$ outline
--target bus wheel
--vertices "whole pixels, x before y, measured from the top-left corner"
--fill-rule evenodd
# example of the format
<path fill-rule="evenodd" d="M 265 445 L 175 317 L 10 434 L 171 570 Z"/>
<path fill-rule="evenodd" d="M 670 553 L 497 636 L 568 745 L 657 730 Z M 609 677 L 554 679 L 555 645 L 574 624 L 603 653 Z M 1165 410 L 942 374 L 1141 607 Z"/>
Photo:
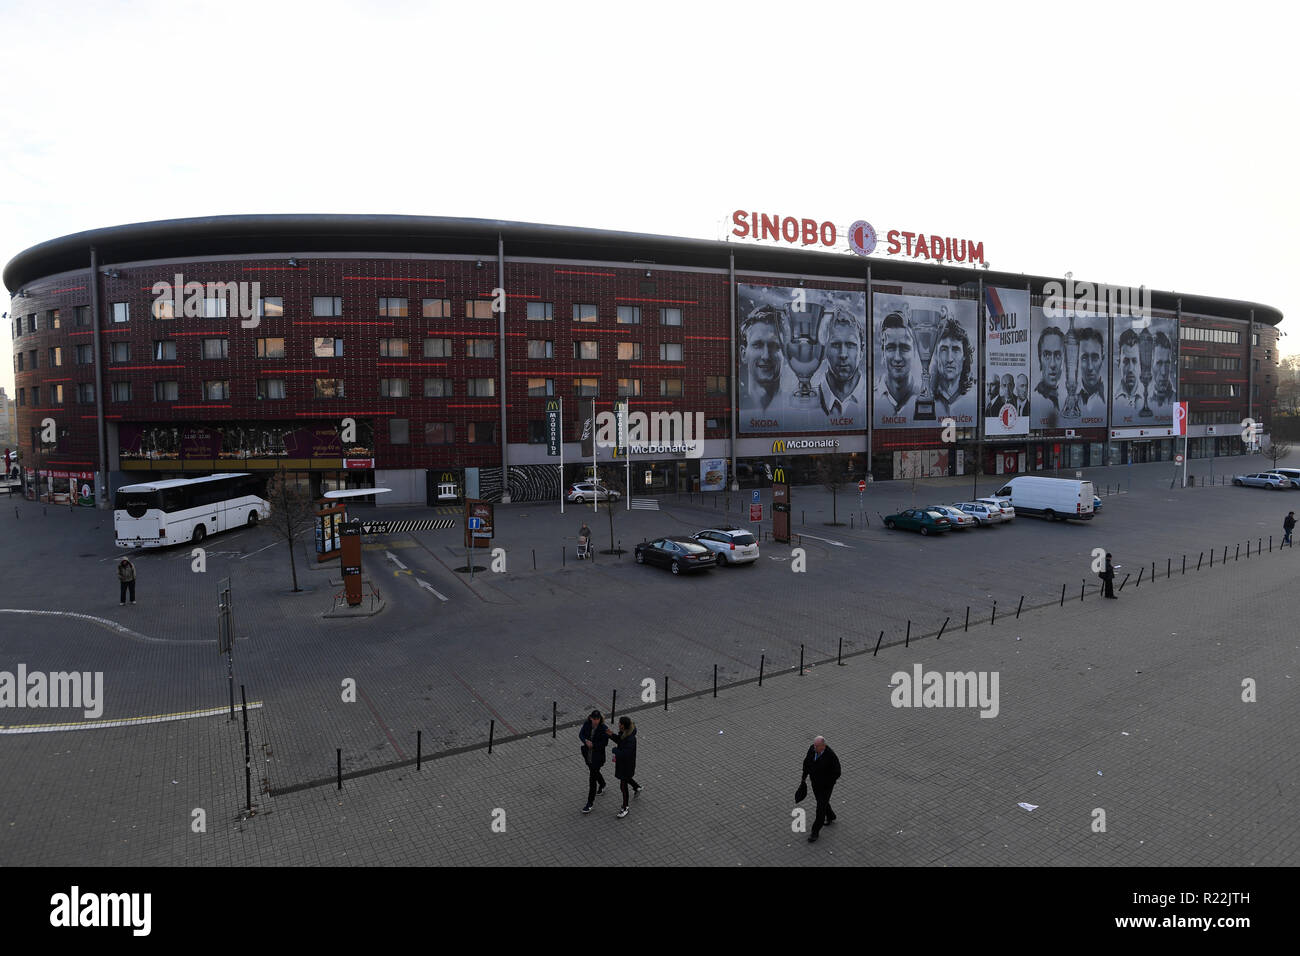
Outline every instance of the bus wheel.
<path fill-rule="evenodd" d="M 206 527 L 202 522 L 196 526 L 192 535 L 192 542 L 196 544 L 201 543 L 204 539 L 206 535 Z"/>
<path fill-rule="evenodd" d="M 247 523 L 248 527 L 254 527 L 258 524 L 259 516 L 256 511 L 251 511 Z"/>

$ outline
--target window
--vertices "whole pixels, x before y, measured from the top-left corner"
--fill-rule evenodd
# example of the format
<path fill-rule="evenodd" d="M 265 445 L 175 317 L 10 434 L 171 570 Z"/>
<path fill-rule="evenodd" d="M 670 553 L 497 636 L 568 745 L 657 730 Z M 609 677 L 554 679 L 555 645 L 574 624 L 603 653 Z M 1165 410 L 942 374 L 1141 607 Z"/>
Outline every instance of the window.
<path fill-rule="evenodd" d="M 449 378 L 424 378 L 424 397 L 429 398 L 452 397 L 454 394 L 454 389 L 453 380 Z"/>
<path fill-rule="evenodd" d="M 284 399 L 286 395 L 286 381 L 282 379 L 259 379 L 257 385 L 257 394 L 259 399 L 274 400 Z"/>
<path fill-rule="evenodd" d="M 343 355 L 343 339 L 330 337 L 314 337 L 313 354 L 317 357 L 339 357 Z"/>
<path fill-rule="evenodd" d="M 680 397 L 683 393 L 681 379 L 668 379 L 660 381 L 660 397 Z"/>
<path fill-rule="evenodd" d="M 62 349 L 59 347 L 50 347 L 48 350 L 48 366 L 52 368 L 62 366 Z"/>
<path fill-rule="evenodd" d="M 80 403 L 87 404 L 95 404 L 95 392 L 93 383 L 81 383 L 76 386 L 77 392 L 77 399 Z M 115 387 L 119 383 L 114 383 Z M 129 398 L 129 389 L 128 391 L 128 400 Z"/>
<path fill-rule="evenodd" d="M 545 397 L 554 395 L 554 381 L 550 378 L 535 378 L 531 377 L 527 379 L 528 385 L 528 397 Z"/>
<path fill-rule="evenodd" d="M 441 445 L 454 443 L 454 425 L 446 422 L 427 422 L 425 426 L 425 445 Z"/>
<path fill-rule="evenodd" d="M 575 341 L 573 344 L 573 356 L 575 359 L 594 360 L 598 358 L 598 343 L 595 341 Z"/>
<path fill-rule="evenodd" d="M 554 357 L 553 348 L 553 341 L 549 340 L 528 340 L 528 359 L 550 359 Z"/>
<path fill-rule="evenodd" d="M 668 361 L 679 362 L 683 361 L 683 351 L 681 343 L 662 343 L 660 346 L 660 361 Z"/>
<path fill-rule="evenodd" d="M 61 326 L 61 310 L 55 309 L 48 313 L 48 327 L 54 329 L 59 329 Z"/>
<path fill-rule="evenodd" d="M 468 385 L 467 395 L 474 397 L 492 397 L 495 393 L 495 379 L 491 378 L 469 378 Z"/>
<path fill-rule="evenodd" d="M 113 322 L 119 324 L 129 322 L 129 304 L 125 302 L 117 302 L 112 304 L 112 308 Z M 33 331 L 35 331 L 35 317 L 33 317 Z"/>
<path fill-rule="evenodd" d="M 489 339 L 479 339 L 471 338 L 466 340 L 466 358 L 491 358 L 495 357 L 495 340 Z"/>
<path fill-rule="evenodd" d="M 553 303 L 549 302 L 527 302 L 527 320 L 534 321 L 548 321 L 553 320 Z"/>
<path fill-rule="evenodd" d="M 342 297 L 315 296 L 313 300 L 313 316 L 320 317 L 339 317 L 343 315 L 342 304 Z"/>
<path fill-rule="evenodd" d="M 1259 371 L 1261 364 L 1259 359 L 1253 359 L 1254 364 L 1253 367 L 1254 371 Z"/>
<path fill-rule="evenodd" d="M 409 444 L 409 419 L 401 418 L 394 418 L 389 420 L 389 440 L 390 444 L 399 445 Z"/>
<path fill-rule="evenodd" d="M 378 312 L 380 317 L 401 318 L 408 318 L 408 300 L 403 297 L 380 297 L 378 301 Z"/>
<path fill-rule="evenodd" d="M 640 307 L 622 306 L 617 307 L 617 324 L 641 324 L 641 312 Z"/>
<path fill-rule="evenodd" d="M 407 340 L 402 338 L 384 338 L 379 340 L 379 353 L 381 357 L 405 357 L 409 356 L 409 344 Z"/>
<path fill-rule="evenodd" d="M 111 344 L 111 362 L 117 364 L 124 364 L 130 362 L 130 342 L 115 342 Z"/>
<path fill-rule="evenodd" d="M 285 339 L 281 337 L 265 337 L 256 339 L 257 359 L 274 359 L 285 358 Z"/>
<path fill-rule="evenodd" d="M 1257 347 L 1260 343 L 1260 337 L 1259 333 L 1253 333 L 1253 340 L 1252 344 Z"/>
<path fill-rule="evenodd" d="M 154 359 L 160 361 L 175 361 L 177 357 L 176 344 L 175 340 L 155 340 L 153 344 L 154 348 L 153 355 Z"/>
<path fill-rule="evenodd" d="M 572 308 L 573 322 L 592 323 L 598 322 L 598 307 L 594 304 L 574 304 Z"/>
<path fill-rule="evenodd" d="M 24 353 L 18 352 L 16 356 L 16 371 L 23 371 L 25 358 Z"/>
<path fill-rule="evenodd" d="M 470 300 L 465 302 L 465 314 L 466 318 L 477 319 L 485 319 L 493 317 L 492 300 Z"/>
<path fill-rule="evenodd" d="M 33 406 L 40 406 L 40 386 L 32 386 L 30 389 L 31 397 Z"/>
<path fill-rule="evenodd" d="M 728 377 L 724 375 L 720 376 L 714 375 L 710 375 L 706 377 L 706 394 L 713 395 L 725 395 L 728 391 Z"/>
<path fill-rule="evenodd" d="M 473 444 L 495 444 L 496 422 L 470 422 L 468 428 L 468 443 Z"/>
<path fill-rule="evenodd" d="M 222 338 L 206 338 L 202 340 L 202 358 L 205 360 L 215 360 L 227 358 L 228 352 L 228 339 Z"/>
<path fill-rule="evenodd" d="M 159 381 L 154 383 L 154 400 L 159 402 L 166 401 L 178 401 L 178 383 L 175 381 Z"/>
<path fill-rule="evenodd" d="M 229 380 L 208 380 L 203 383 L 204 399 L 210 401 L 217 401 L 229 399 Z"/>
<path fill-rule="evenodd" d="M 38 350 L 34 349 L 28 352 L 28 357 L 29 367 L 33 370 L 38 369 Z"/>
<path fill-rule="evenodd" d="M 52 386 L 52 395 L 51 393 L 52 404 L 59 405 L 64 404 L 63 384 L 57 384 Z"/>
<path fill-rule="evenodd" d="M 275 296 L 273 297 L 264 297 L 259 299 L 258 310 L 259 317 L 276 318 L 283 317 L 284 310 L 283 303 L 283 297 Z"/>
<path fill-rule="evenodd" d="M 424 357 L 435 358 L 451 358 L 453 354 L 452 349 L 452 340 L 448 338 L 425 338 L 423 346 L 423 353 Z"/>
<path fill-rule="evenodd" d="M 573 387 L 575 396 L 579 398 L 586 397 L 597 397 L 599 394 L 599 379 L 594 377 L 573 378 Z"/>
<path fill-rule="evenodd" d="M 682 310 L 679 308 L 664 308 L 660 310 L 660 324 L 663 326 L 682 326 Z"/>
<path fill-rule="evenodd" d="M 528 436 L 527 440 L 529 444 L 541 444 L 546 443 L 547 439 L 546 424 L 545 420 L 530 420 L 528 423 Z"/>
<path fill-rule="evenodd" d="M 314 397 L 318 399 L 332 399 L 344 397 L 343 379 L 334 378 L 316 378 L 314 382 Z"/>
<path fill-rule="evenodd" d="M 74 309 L 74 321 L 76 325 L 84 327 L 92 325 L 90 307 L 88 306 L 76 306 Z"/>
<path fill-rule="evenodd" d="M 425 298 L 422 303 L 422 316 L 425 318 L 448 318 L 451 314 L 451 300 L 447 299 L 433 299 Z"/>
<path fill-rule="evenodd" d="M 25 398 L 25 391 L 22 387 L 17 390 L 18 406 L 25 406 L 26 403 Z"/>
<path fill-rule="evenodd" d="M 77 364 L 84 365 L 92 364 L 94 360 L 93 355 L 93 346 L 89 345 L 78 345 L 76 348 L 76 360 Z M 21 360 L 21 353 L 17 356 Z"/>
<path fill-rule="evenodd" d="M 111 397 L 113 402 L 130 402 L 132 397 L 132 384 L 128 381 L 118 381 L 111 384 Z M 92 388 L 91 401 L 93 401 L 93 386 Z"/>
<path fill-rule="evenodd" d="M 158 298 L 151 305 L 151 314 L 155 320 L 167 320 L 175 318 L 174 301 L 169 298 Z"/>
<path fill-rule="evenodd" d="M 381 397 L 398 398 L 410 397 L 409 381 L 405 379 L 380 379 L 380 393 Z"/>
<path fill-rule="evenodd" d="M 617 380 L 617 395 L 620 397 L 635 397 L 641 395 L 641 379 L 621 378 Z"/>

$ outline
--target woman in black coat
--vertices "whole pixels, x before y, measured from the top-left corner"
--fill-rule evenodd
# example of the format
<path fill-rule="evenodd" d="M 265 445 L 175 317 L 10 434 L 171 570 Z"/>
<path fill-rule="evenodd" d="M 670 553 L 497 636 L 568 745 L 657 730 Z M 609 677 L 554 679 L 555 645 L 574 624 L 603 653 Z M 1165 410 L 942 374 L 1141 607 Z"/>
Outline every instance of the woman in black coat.
<path fill-rule="evenodd" d="M 622 796 L 622 807 L 617 814 L 617 818 L 622 818 L 629 814 L 629 785 L 637 796 L 642 788 L 634 779 L 636 764 L 636 752 L 637 746 L 635 725 L 628 716 L 619 717 L 619 733 L 610 735 L 610 739 L 615 745 L 613 752 L 615 764 L 615 775 L 619 782 Z"/>

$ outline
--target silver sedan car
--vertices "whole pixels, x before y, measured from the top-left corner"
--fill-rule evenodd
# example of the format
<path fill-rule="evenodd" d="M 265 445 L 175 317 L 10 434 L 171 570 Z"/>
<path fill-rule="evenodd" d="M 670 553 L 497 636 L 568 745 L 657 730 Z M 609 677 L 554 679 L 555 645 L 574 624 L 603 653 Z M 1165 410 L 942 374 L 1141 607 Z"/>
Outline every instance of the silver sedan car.
<path fill-rule="evenodd" d="M 949 519 L 952 530 L 964 530 L 977 527 L 979 523 L 975 516 L 967 513 L 952 505 L 927 505 L 925 510 L 938 512 Z"/>
<path fill-rule="evenodd" d="M 1233 485 L 1240 486 L 1262 487 L 1276 489 L 1288 489 L 1292 487 L 1291 480 L 1281 475 L 1273 473 L 1260 473 L 1234 476 Z"/>
<path fill-rule="evenodd" d="M 974 517 L 980 526 L 989 526 L 1002 523 L 1005 519 L 999 507 L 981 502 L 964 502 L 953 505 L 959 510 Z"/>

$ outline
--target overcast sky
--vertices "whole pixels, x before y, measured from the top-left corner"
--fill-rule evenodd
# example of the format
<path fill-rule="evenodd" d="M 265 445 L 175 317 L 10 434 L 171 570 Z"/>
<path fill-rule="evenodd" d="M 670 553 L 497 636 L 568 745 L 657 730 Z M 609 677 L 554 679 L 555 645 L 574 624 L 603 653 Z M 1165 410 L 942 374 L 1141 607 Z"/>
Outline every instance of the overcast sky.
<path fill-rule="evenodd" d="M 995 3 L 685 3 L 615 4 L 347 2 L 93 3 L 0 3 L 0 262 L 41 241 L 90 228 L 157 219 L 245 213 L 382 213 L 496 218 L 719 239 L 734 208 L 901 229 L 981 240 L 993 268 L 1252 300 L 1281 308 L 1286 332 L 1299 327 L 1300 299 L 1288 280 L 1300 258 L 1294 34 L 1283 4 Z M 12 350 L 7 330 L 0 338 L 0 382 L 13 393 Z"/>

